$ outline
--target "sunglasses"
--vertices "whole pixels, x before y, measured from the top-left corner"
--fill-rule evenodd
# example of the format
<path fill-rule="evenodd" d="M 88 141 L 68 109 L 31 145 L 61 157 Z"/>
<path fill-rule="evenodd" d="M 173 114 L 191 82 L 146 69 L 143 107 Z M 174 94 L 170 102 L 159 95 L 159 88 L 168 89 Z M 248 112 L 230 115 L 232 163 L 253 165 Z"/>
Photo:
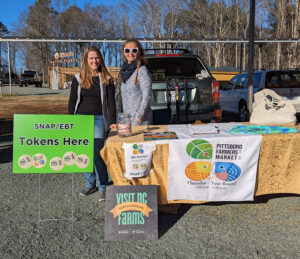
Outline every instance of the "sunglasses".
<path fill-rule="evenodd" d="M 131 52 L 134 54 L 136 54 L 138 51 L 138 47 L 132 49 L 128 48 L 124 48 L 124 52 L 127 54 Z"/>

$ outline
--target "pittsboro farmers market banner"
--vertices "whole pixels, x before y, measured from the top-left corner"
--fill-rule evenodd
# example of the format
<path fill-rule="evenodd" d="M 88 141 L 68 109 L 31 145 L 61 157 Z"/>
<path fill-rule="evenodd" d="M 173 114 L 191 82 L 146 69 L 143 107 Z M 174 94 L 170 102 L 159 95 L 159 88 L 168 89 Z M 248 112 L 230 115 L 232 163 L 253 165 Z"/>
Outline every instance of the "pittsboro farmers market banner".
<path fill-rule="evenodd" d="M 211 201 L 234 201 L 253 200 L 256 180 L 257 166 L 262 136 L 258 135 L 248 136 L 242 136 L 205 138 L 190 140 L 186 139 L 170 141 L 169 146 L 168 180 L 167 189 L 167 200 L 188 200 Z"/>
<path fill-rule="evenodd" d="M 13 153 L 13 174 L 28 173 L 70 173 L 93 172 L 94 120 L 94 116 L 84 115 L 26 115 L 16 114 L 14 118 Z"/>

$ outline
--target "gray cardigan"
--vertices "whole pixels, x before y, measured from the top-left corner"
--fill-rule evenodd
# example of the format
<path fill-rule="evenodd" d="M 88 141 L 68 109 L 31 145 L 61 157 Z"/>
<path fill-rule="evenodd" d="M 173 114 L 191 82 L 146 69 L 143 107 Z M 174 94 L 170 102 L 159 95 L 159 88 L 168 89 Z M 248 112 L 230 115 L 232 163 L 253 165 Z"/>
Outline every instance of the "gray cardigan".
<path fill-rule="evenodd" d="M 123 81 L 121 84 L 121 88 L 122 104 L 123 112 L 131 114 L 132 125 L 152 125 L 152 111 L 150 107 L 150 104 L 152 96 L 152 79 L 150 74 L 146 66 L 142 65 L 139 70 L 137 78 L 136 84 L 134 85 L 133 81 L 136 75 L 136 69 L 131 76 L 125 83 Z M 139 118 L 143 121 L 139 124 L 138 124 L 135 118 Z"/>

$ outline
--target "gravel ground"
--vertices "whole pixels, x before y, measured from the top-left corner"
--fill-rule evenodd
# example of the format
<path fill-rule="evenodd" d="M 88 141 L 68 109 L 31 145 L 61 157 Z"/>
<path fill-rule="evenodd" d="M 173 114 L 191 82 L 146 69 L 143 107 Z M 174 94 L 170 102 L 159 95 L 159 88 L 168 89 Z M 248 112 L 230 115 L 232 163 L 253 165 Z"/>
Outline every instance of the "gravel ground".
<path fill-rule="evenodd" d="M 78 193 L 84 185 L 83 176 L 79 174 L 67 175 L 12 175 L 12 163 L 1 163 L 0 172 L 2 180 L 0 184 L 0 215 L 1 221 L 0 252 L 1 258 L 151 258 L 295 258 L 299 258 L 299 251 L 300 222 L 299 215 L 300 199 L 299 195 L 278 195 L 257 197 L 255 202 L 239 203 L 212 203 L 204 205 L 182 205 L 177 215 L 159 214 L 159 230 L 160 238 L 156 241 L 126 241 L 104 242 L 104 211 L 105 203 L 97 201 L 97 194 L 82 198 Z M 51 219 L 72 218 L 72 209 L 74 220 L 44 221 L 38 223 L 39 213 L 39 180 L 40 182 L 40 216 L 42 220 Z M 72 176 L 73 180 L 74 195 L 72 208 Z"/>
<path fill-rule="evenodd" d="M 12 150 L 11 135 L 0 136 L 0 199 L 0 258 L 132 258 L 295 258 L 299 258 L 300 250 L 300 195 L 271 195 L 256 197 L 255 202 L 233 203 L 210 203 L 202 205 L 182 205 L 177 215 L 159 214 L 159 241 L 126 241 L 104 242 L 104 213 L 105 203 L 97 201 L 97 193 L 86 198 L 78 195 L 79 191 L 85 186 L 82 174 L 65 175 L 54 174 L 48 175 L 12 175 Z M 71 218 L 73 213 L 73 220 L 62 220 L 38 222 L 39 216 L 41 220 Z M 34 88 L 40 94 L 54 90 Z M 29 90 L 27 94 L 33 94 Z"/>

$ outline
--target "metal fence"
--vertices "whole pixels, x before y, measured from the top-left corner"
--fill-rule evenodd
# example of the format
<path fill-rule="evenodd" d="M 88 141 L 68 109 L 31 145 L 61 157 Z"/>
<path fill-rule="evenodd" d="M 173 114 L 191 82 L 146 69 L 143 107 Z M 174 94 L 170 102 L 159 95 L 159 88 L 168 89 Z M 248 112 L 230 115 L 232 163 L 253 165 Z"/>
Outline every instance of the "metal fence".
<path fill-rule="evenodd" d="M 100 46 L 105 46 L 105 44 L 114 44 L 118 52 L 118 48 L 126 39 L 34 39 L 18 37 L 5 37 L 0 39 L 0 44 L 5 43 L 7 51 L 5 60 L 8 76 L 6 79 L 10 86 L 10 96 L 12 93 L 12 84 L 14 81 L 14 75 L 16 71 L 11 71 L 11 51 L 10 44 L 27 43 L 46 43 L 50 44 L 50 48 L 53 48 L 53 52 L 57 52 L 55 46 L 62 44 L 78 44 L 82 52 L 84 46 L 92 43 L 102 45 Z M 49 88 L 56 89 L 66 88 L 74 74 L 79 71 L 80 61 L 79 57 L 81 52 L 79 51 L 75 54 L 78 56 L 71 58 L 69 57 L 65 59 L 65 63 L 58 64 L 55 59 L 53 54 L 50 59 L 51 60 L 48 65 L 48 69 L 43 72 L 43 82 L 47 81 L 49 84 Z M 231 44 L 249 44 L 250 40 L 248 39 L 150 39 L 142 38 L 138 40 L 147 47 L 147 44 L 152 46 L 155 45 L 165 46 L 169 45 L 174 46 L 184 46 L 202 43 L 203 44 L 214 44 L 218 43 Z M 262 44 L 271 43 L 300 43 L 300 39 L 253 39 L 254 44 L 258 44 L 261 49 Z M 118 68 L 110 68 L 110 71 L 113 75 L 114 78 L 118 72 Z M 108 52 L 106 58 L 111 60 L 111 53 Z M 56 74 L 56 80 L 55 84 L 52 83 L 54 74 Z M 2 59 L 0 63 L 4 63 Z M 254 55 L 252 51 L 251 55 Z M 1 59 L 1 52 L 0 57 Z"/>

